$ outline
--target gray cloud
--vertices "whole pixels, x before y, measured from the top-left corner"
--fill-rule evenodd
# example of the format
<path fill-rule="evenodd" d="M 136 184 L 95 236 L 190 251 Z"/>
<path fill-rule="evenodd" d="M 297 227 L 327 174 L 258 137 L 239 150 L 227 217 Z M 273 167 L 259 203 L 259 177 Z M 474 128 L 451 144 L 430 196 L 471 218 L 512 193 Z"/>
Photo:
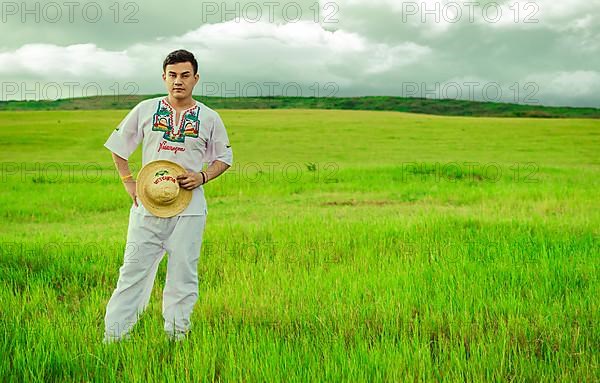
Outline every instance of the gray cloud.
<path fill-rule="evenodd" d="M 78 96 L 89 83 L 88 95 L 99 89 L 103 94 L 132 92 L 153 93 L 164 91 L 160 78 L 162 58 L 171 50 L 183 47 L 196 53 L 200 65 L 201 83 L 196 93 L 234 95 L 254 95 L 258 86 L 262 92 L 297 94 L 296 84 L 301 85 L 302 95 L 394 95 L 463 98 L 485 100 L 600 107 L 600 95 L 597 91 L 600 74 L 600 24 L 593 22 L 600 14 L 600 0 L 577 0 L 521 2 L 517 15 L 515 1 L 505 1 L 496 6 L 487 0 L 472 8 L 472 21 L 465 3 L 444 1 L 344 0 L 333 2 L 323 0 L 318 4 L 309 1 L 271 5 L 272 18 L 265 3 L 260 2 L 260 21 L 251 2 L 227 2 L 225 13 L 220 1 L 197 3 L 186 1 L 173 6 L 155 2 L 139 3 L 117 3 L 118 16 L 113 2 L 89 4 L 87 20 L 75 11 L 71 23 L 65 13 L 55 24 L 46 21 L 54 15 L 49 7 L 43 14 L 40 4 L 40 23 L 32 22 L 34 15 L 4 5 L 0 30 L 5 37 L 0 52 L 0 78 L 3 98 L 53 98 L 43 88 L 65 87 L 65 82 L 77 82 Z M 96 8 L 102 8 L 102 16 L 95 22 L 90 21 Z M 495 8 L 501 9 L 503 15 L 492 22 Z M 299 8 L 302 15 L 301 20 L 293 20 Z M 35 11 L 35 2 L 29 1 L 26 6 Z M 124 23 L 127 14 L 136 23 Z M 79 3 L 81 9 L 91 2 Z M 317 9 L 320 20 L 315 22 Z"/>

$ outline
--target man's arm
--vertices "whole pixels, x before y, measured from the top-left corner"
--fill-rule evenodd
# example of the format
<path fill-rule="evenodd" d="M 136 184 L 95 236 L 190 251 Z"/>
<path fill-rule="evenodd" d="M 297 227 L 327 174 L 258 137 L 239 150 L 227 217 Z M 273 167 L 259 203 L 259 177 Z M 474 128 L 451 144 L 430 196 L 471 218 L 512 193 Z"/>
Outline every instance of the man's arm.
<path fill-rule="evenodd" d="M 177 177 L 180 186 L 186 189 L 191 190 L 203 184 L 203 177 L 201 172 L 188 172 L 184 174 Z M 203 173 L 205 174 L 205 183 L 211 180 L 216 178 L 226 171 L 230 167 L 231 166 L 227 164 L 218 160 L 214 160 L 211 164 Z"/>
<path fill-rule="evenodd" d="M 206 181 L 208 182 L 210 180 L 216 178 L 226 171 L 226 170 L 231 166 L 219 160 L 216 160 L 204 171 L 207 177 Z"/>
<path fill-rule="evenodd" d="M 123 158 L 112 152 L 112 157 L 116 167 L 117 171 L 119 174 L 126 190 L 132 199 L 136 208 L 138 205 L 137 201 L 136 186 L 136 182 L 132 175 L 129 167 L 128 160 Z"/>

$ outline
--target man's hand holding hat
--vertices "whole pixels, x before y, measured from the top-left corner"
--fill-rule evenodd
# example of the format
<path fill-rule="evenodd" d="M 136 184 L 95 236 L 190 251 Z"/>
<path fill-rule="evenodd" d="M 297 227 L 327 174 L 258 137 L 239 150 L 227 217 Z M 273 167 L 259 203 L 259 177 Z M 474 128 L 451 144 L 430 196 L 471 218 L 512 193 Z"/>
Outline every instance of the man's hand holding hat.
<path fill-rule="evenodd" d="M 183 174 L 177 176 L 178 184 L 185 189 L 190 190 L 202 185 L 208 181 L 208 177 L 204 171 L 196 173 L 197 172 L 187 172 Z"/>
<path fill-rule="evenodd" d="M 181 165 L 167 160 L 157 160 L 148 163 L 142 167 L 138 175 L 136 188 L 137 196 L 145 208 L 154 215 L 160 217 L 172 217 L 182 212 L 190 203 L 192 196 L 192 191 L 179 185 L 178 178 L 188 172 Z"/>

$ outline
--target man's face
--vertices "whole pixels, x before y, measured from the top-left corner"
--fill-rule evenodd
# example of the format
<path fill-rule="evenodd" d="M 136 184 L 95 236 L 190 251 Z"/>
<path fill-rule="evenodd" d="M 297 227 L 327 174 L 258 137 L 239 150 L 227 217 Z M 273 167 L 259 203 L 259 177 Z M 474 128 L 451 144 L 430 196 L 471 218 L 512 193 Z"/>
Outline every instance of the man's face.
<path fill-rule="evenodd" d="M 166 66 L 165 71 L 162 75 L 167 91 L 174 99 L 184 99 L 191 96 L 194 87 L 197 83 L 199 79 L 199 74 L 194 75 L 193 65 L 189 62 L 181 62 L 183 63 L 170 64 Z"/>

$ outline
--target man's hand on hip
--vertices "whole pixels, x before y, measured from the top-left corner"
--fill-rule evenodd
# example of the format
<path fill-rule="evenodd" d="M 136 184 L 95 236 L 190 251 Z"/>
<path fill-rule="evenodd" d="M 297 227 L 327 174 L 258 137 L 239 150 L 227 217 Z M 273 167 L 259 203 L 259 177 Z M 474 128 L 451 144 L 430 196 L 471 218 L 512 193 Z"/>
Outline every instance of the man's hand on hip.
<path fill-rule="evenodd" d="M 138 207 L 137 198 L 136 186 L 136 182 L 134 181 L 127 181 L 123 183 L 126 190 L 132 199 L 134 203 L 135 206 Z"/>

